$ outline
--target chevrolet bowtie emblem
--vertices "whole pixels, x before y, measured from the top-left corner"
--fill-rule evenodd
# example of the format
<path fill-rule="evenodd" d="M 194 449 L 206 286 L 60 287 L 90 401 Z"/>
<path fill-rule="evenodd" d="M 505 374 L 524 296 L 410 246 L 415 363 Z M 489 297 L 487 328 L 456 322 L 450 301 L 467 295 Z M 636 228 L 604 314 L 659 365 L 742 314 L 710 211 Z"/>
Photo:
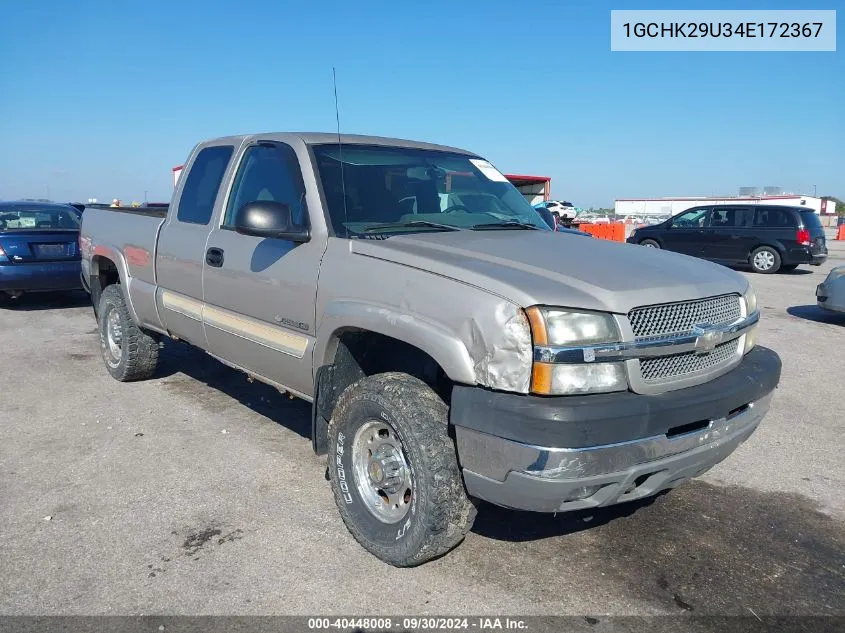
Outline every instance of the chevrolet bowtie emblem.
<path fill-rule="evenodd" d="M 724 340 L 724 332 L 714 326 L 707 324 L 702 324 L 693 326 L 693 332 L 696 336 L 694 347 L 695 353 L 699 355 L 705 355 L 710 353 Z"/>

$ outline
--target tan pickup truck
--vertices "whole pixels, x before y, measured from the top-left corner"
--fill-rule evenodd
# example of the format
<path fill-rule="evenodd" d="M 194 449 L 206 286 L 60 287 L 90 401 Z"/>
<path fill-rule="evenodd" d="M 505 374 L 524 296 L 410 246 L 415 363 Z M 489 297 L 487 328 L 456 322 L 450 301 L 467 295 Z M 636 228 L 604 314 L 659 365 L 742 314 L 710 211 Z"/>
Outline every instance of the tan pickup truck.
<path fill-rule="evenodd" d="M 748 280 L 727 268 L 679 254 L 553 232 L 516 189 L 486 160 L 466 150 L 388 138 L 286 133 L 228 137 L 201 143 L 192 151 L 168 209 L 87 208 L 81 226 L 83 281 L 93 298 L 106 368 L 119 381 L 153 377 L 162 337 L 180 338 L 254 377 L 313 403 L 313 450 L 327 455 L 331 483 L 341 516 L 353 536 L 372 553 L 395 566 L 414 566 L 451 550 L 472 526 L 479 499 L 516 509 L 554 513 L 603 506 L 651 496 L 708 470 L 748 438 L 763 418 L 781 373 L 778 355 L 754 344 L 759 312 Z"/>

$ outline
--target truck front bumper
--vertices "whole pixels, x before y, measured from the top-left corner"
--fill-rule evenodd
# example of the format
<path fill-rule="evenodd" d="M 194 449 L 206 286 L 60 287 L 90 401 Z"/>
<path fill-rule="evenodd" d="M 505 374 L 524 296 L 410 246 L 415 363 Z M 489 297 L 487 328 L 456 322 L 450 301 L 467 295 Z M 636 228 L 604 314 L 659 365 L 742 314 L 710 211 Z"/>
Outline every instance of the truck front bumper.
<path fill-rule="evenodd" d="M 753 433 L 768 410 L 772 394 L 780 379 L 781 362 L 774 351 L 758 347 L 747 355 L 736 369 L 708 383 L 655 396 L 625 393 L 546 398 L 508 394 L 458 386 L 453 389 L 451 412 L 465 484 L 470 495 L 505 507 L 544 512 L 559 512 L 604 506 L 649 496 L 701 474 L 724 459 Z"/>

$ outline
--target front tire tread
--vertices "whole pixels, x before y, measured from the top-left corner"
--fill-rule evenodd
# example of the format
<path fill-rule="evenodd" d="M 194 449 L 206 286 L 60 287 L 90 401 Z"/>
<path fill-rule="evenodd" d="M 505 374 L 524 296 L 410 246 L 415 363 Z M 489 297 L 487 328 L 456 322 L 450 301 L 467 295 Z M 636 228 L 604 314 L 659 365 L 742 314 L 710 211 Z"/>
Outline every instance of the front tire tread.
<path fill-rule="evenodd" d="M 428 510 L 419 509 L 422 537 L 415 542 L 408 539 L 400 545 L 388 547 L 370 537 L 350 512 L 337 485 L 337 472 L 332 449 L 329 453 L 329 465 L 335 498 L 342 518 L 348 530 L 358 543 L 383 561 L 398 567 L 416 566 L 444 555 L 459 544 L 472 527 L 476 514 L 475 504 L 467 496 L 458 464 L 454 442 L 448 433 L 448 407 L 429 386 L 420 380 L 404 373 L 390 372 L 363 378 L 345 391 L 338 402 L 329 429 L 329 447 L 337 447 L 338 433 L 352 420 L 345 419 L 351 406 L 361 399 L 374 401 L 384 407 L 396 410 L 395 418 L 408 422 L 399 429 L 406 443 L 414 443 L 424 455 L 423 463 L 415 465 L 416 478 L 424 478 L 429 497 Z"/>

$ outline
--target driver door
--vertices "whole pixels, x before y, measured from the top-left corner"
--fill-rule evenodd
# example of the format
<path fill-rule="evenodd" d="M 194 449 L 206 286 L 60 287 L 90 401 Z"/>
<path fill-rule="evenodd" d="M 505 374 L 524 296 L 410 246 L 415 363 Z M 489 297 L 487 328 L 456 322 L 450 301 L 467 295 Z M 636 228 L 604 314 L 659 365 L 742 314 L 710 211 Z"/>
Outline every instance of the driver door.
<path fill-rule="evenodd" d="M 260 142 L 245 149 L 226 203 L 216 225 L 209 234 L 203 270 L 204 309 L 203 319 L 209 352 L 218 357 L 294 391 L 307 394 L 313 390 L 311 355 L 314 343 L 316 288 L 320 261 L 326 246 L 325 241 L 315 238 L 303 243 L 245 235 L 234 231 L 235 211 L 251 201 L 281 201 L 289 206 L 295 223 L 306 227 L 309 221 L 302 176 L 295 151 L 287 144 Z"/>
<path fill-rule="evenodd" d="M 684 254 L 695 256 L 701 256 L 707 244 L 706 228 L 709 224 L 711 207 L 694 207 L 674 217 L 663 239 L 665 249 Z"/>

